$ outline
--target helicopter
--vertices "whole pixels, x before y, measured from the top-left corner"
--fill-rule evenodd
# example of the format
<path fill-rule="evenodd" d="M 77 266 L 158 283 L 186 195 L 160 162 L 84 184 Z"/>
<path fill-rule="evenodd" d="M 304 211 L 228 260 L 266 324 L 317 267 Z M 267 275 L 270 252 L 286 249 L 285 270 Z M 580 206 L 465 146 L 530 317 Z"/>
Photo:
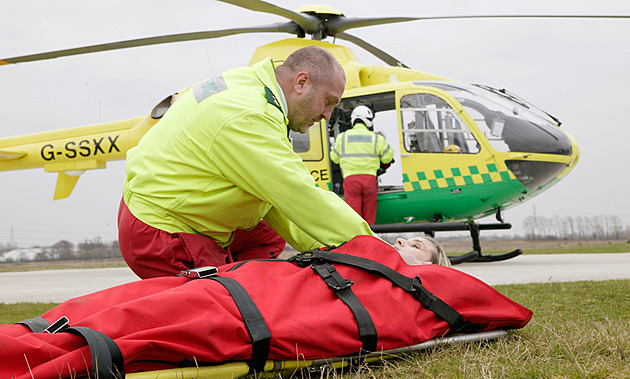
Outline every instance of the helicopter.
<path fill-rule="evenodd" d="M 578 161 L 579 151 L 573 138 L 558 125 L 559 121 L 505 90 L 484 86 L 467 85 L 405 68 L 404 64 L 383 51 L 345 32 L 345 28 L 378 23 L 419 20 L 412 17 L 382 20 L 350 19 L 334 8 L 319 6 L 305 7 L 294 12 L 259 1 L 225 1 L 251 9 L 288 17 L 292 21 L 279 25 L 195 34 L 195 38 L 258 31 L 296 32 L 299 37 L 275 42 L 258 48 L 250 63 L 271 55 L 278 64 L 292 51 L 306 44 L 318 44 L 332 51 L 344 66 L 349 80 L 344 98 L 330 122 L 311 128 L 310 134 L 293 136 L 294 147 L 304 160 L 319 186 L 332 190 L 340 188 L 341 181 L 338 169 L 329 162 L 327 152 L 331 139 L 346 126 L 349 113 L 356 104 L 367 104 L 376 111 L 375 130 L 385 133 L 392 145 L 398 147 L 396 163 L 381 179 L 376 230 L 379 226 L 424 228 L 428 231 L 441 230 L 485 229 L 473 221 L 492 214 L 500 216 L 501 212 L 523 202 L 547 189 L 568 174 Z M 176 98 L 176 94 L 165 97 L 148 115 L 127 120 L 71 129 L 0 139 L 0 171 L 43 167 L 45 171 L 58 173 L 55 199 L 68 197 L 82 172 L 105 167 L 106 162 L 124 159 L 124 155 L 150 127 L 156 123 Z M 329 35 L 355 43 L 374 53 L 391 66 L 362 65 L 349 48 L 324 41 Z M 78 51 L 68 51 L 33 56 L 1 59 L 9 64 L 73 54 Z M 509 132 L 532 126 L 532 135 L 522 141 Z M 330 26 L 334 18 L 342 26 L 337 31 L 319 27 L 324 18 Z M 156 37 L 128 43 L 141 44 L 165 39 Z M 313 33 L 300 23 L 315 23 Z M 91 47 L 79 52 L 98 51 L 99 47 Z M 541 143 L 538 137 L 551 139 L 549 144 Z M 181 35 L 164 42 L 191 37 Z M 495 228 L 505 228 L 509 225 L 501 222 Z M 308 34 L 312 36 L 311 40 L 301 39 Z"/>

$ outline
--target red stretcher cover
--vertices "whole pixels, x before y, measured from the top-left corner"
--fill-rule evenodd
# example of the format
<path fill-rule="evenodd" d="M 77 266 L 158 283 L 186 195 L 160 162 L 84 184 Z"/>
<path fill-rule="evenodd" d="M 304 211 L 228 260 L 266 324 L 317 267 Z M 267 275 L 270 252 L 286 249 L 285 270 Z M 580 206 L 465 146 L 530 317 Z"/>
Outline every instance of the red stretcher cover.
<path fill-rule="evenodd" d="M 66 301 L 41 316 L 51 323 L 63 316 L 67 316 L 70 325 L 86 327 L 103 333 L 115 342 L 124 358 L 124 370 L 128 373 L 177 367 L 250 360 L 252 353 L 252 343 L 238 307 L 226 288 L 214 280 L 182 277 L 163 277 L 133 282 Z M 355 317 L 352 311 L 313 269 L 285 261 L 253 260 L 219 267 L 218 276 L 233 278 L 244 288 L 258 308 L 271 334 L 268 359 L 280 360 L 317 359 L 357 354 L 362 346 Z M 526 325 L 532 316 L 531 311 L 509 299 L 481 281 L 455 269 L 434 265 L 408 266 L 390 245 L 374 237 L 359 236 L 332 251 L 373 260 L 411 278 L 418 276 L 425 288 L 461 314 L 465 322 L 483 325 L 478 331 L 520 328 Z M 333 263 L 340 276 L 353 281 L 352 291 L 369 314 L 377 331 L 376 350 L 386 350 L 418 344 L 452 332 L 449 324 L 424 306 L 412 295 L 381 276 L 348 265 Z M 23 325 L 0 325 L 0 377 L 29 378 L 55 378 L 78 377 L 92 373 L 90 350 L 82 337 L 69 333 L 35 333 Z"/>

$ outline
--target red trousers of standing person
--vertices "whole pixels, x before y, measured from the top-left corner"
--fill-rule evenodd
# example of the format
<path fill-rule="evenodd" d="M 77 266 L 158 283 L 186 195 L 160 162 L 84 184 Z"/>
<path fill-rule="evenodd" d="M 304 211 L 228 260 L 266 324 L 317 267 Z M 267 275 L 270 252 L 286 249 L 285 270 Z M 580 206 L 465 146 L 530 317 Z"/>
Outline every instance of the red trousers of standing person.
<path fill-rule="evenodd" d="M 377 196 L 378 186 L 376 176 L 367 174 L 365 175 L 352 175 L 344 178 L 343 185 L 345 202 L 359 214 L 369 225 L 373 225 L 375 223 L 377 203 Z"/>
<path fill-rule="evenodd" d="M 219 266 L 236 261 L 242 261 L 250 259 L 263 259 L 276 258 L 284 249 L 286 242 L 262 220 L 253 230 L 236 230 L 232 244 L 223 249 L 215 240 L 203 235 L 186 233 L 169 233 L 146 224 L 135 217 L 129 210 L 125 203 L 121 201 L 118 214 L 119 246 L 123 257 L 134 273 L 143 279 L 162 276 L 171 276 L 193 267 L 214 266 Z"/>

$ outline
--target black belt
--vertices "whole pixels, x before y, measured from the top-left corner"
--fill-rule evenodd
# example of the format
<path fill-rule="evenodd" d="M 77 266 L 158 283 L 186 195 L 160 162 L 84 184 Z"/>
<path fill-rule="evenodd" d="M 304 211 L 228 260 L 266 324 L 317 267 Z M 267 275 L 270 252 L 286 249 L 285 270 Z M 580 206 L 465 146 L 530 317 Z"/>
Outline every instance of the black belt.
<path fill-rule="evenodd" d="M 125 378 L 124 365 L 124 358 L 120 350 L 114 341 L 103 333 L 86 327 L 78 326 L 68 326 L 68 320 L 65 316 L 51 324 L 43 318 L 39 316 L 34 318 L 21 321 L 17 323 L 27 326 L 35 333 L 56 333 L 65 332 L 77 335 L 85 339 L 89 347 L 92 360 L 92 375 L 97 378 L 108 379 Z"/>
<path fill-rule="evenodd" d="M 397 286 L 410 293 L 426 308 L 432 311 L 438 316 L 448 322 L 453 333 L 466 333 L 477 332 L 485 328 L 488 324 L 476 324 L 465 322 L 461 314 L 449 305 L 426 289 L 422 284 L 419 275 L 412 278 L 405 276 L 394 270 L 380 263 L 365 258 L 323 250 L 311 250 L 299 254 L 289 259 L 296 262 L 299 267 L 305 267 L 317 262 L 330 262 L 343 264 L 364 270 L 387 279 Z"/>
<path fill-rule="evenodd" d="M 256 305 L 244 288 L 234 279 L 226 277 L 215 276 L 217 271 L 215 267 L 205 267 L 183 271 L 182 275 L 190 277 L 203 278 L 211 279 L 217 281 L 227 289 L 237 306 L 241 314 L 247 331 L 250 337 L 252 345 L 252 354 L 251 359 L 248 363 L 250 367 L 250 374 L 264 371 L 264 367 L 269 355 L 271 334 L 264 319 Z"/>
<path fill-rule="evenodd" d="M 357 322 L 358 326 L 359 336 L 363 344 L 362 350 L 371 352 L 375 351 L 377 346 L 377 333 L 376 328 L 366 308 L 364 307 L 351 289 L 353 282 L 342 277 L 336 270 L 332 264 L 325 262 L 316 262 L 310 266 L 324 281 L 335 293 L 352 311 Z"/>

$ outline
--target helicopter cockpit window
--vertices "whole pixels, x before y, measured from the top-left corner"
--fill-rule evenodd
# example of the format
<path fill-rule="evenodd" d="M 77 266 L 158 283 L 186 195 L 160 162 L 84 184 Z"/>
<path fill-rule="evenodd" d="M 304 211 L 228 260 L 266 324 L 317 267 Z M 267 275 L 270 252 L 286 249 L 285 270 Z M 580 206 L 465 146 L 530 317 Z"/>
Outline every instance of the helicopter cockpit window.
<path fill-rule="evenodd" d="M 407 151 L 413 153 L 478 153 L 479 145 L 465 123 L 449 105 L 442 99 L 434 95 L 418 93 L 403 96 L 401 100 L 401 117 L 403 125 L 404 146 Z"/>
<path fill-rule="evenodd" d="M 556 126 L 557 120 L 523 100 L 505 91 L 485 86 L 447 83 L 427 82 L 416 82 L 420 85 L 439 88 L 451 94 L 464 108 L 487 138 L 493 148 L 499 152 L 523 152 L 568 155 L 572 155 L 572 147 L 570 139 Z"/>

